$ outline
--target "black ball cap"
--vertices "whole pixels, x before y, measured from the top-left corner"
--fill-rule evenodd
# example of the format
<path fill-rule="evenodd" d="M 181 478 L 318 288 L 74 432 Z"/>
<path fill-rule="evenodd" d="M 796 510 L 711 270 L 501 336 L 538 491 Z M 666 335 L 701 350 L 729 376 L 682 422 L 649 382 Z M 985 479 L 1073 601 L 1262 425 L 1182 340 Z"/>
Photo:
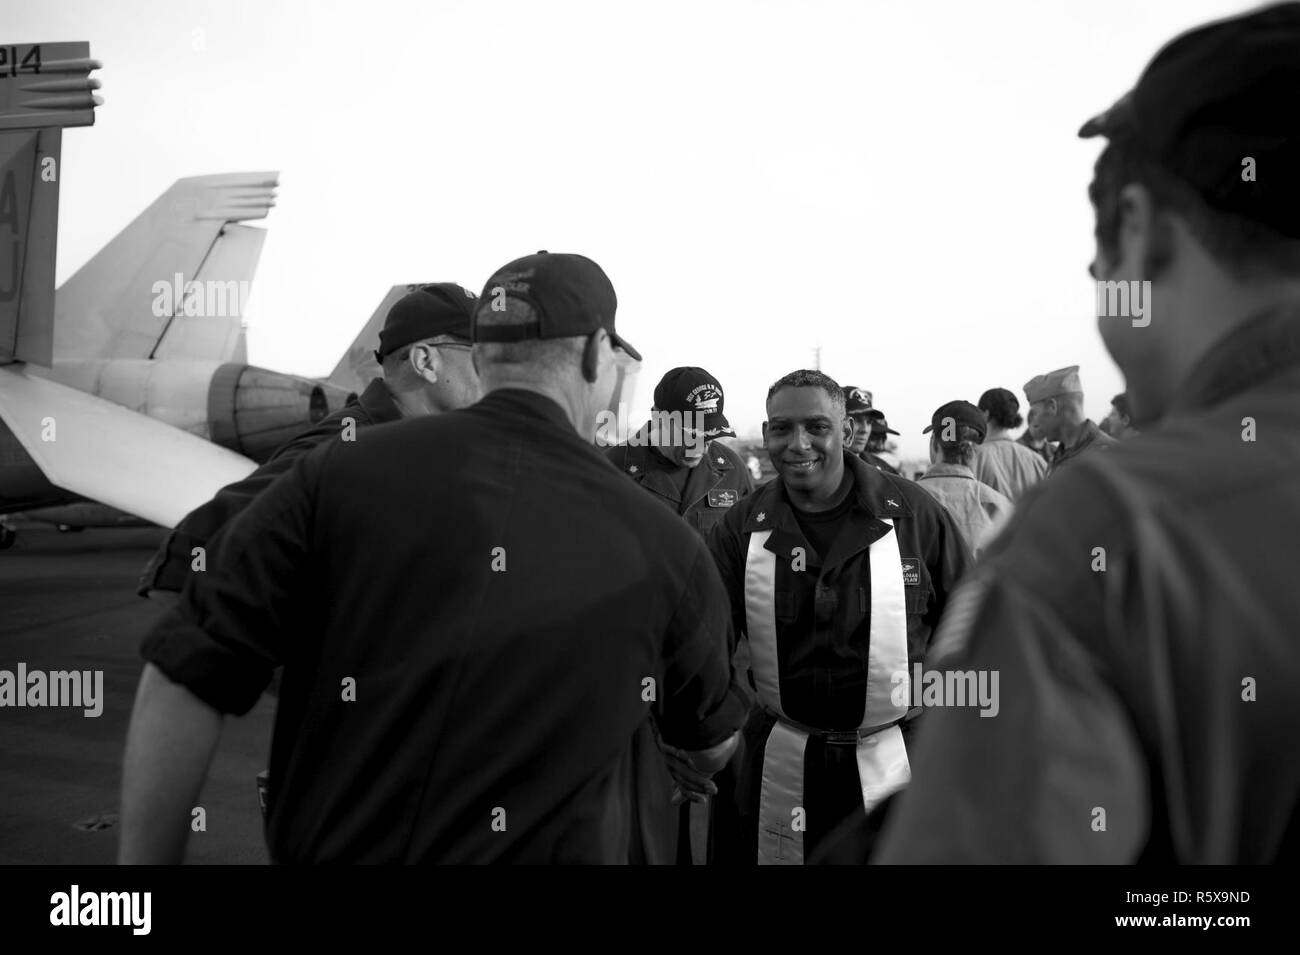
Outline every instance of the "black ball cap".
<path fill-rule="evenodd" d="M 871 410 L 873 406 L 873 397 L 871 391 L 855 386 L 847 386 L 844 388 L 846 401 L 846 413 L 851 415 Z"/>
<path fill-rule="evenodd" d="M 1078 133 L 1082 137 L 1132 138 L 1156 161 L 1193 187 L 1211 207 L 1269 226 L 1283 235 L 1300 239 L 1300 100 L 1300 4 L 1289 1 L 1202 26 L 1178 36 L 1159 51 L 1141 75 L 1135 87 L 1107 111 L 1086 122 Z M 1253 175 L 1248 174 L 1247 158 L 1254 160 Z"/>
<path fill-rule="evenodd" d="M 724 393 L 717 379 L 702 368 L 685 366 L 672 369 L 663 376 L 654 392 L 654 405 L 659 411 L 677 412 L 687 415 L 702 415 L 704 435 L 710 439 L 721 436 L 736 437 L 724 413 Z"/>
<path fill-rule="evenodd" d="M 380 364 L 386 356 L 407 345 L 446 334 L 470 342 L 473 308 L 477 300 L 473 292 L 454 283 L 433 283 L 414 287 L 391 307 L 379 336 L 381 347 L 374 353 Z"/>
<path fill-rule="evenodd" d="M 612 343 L 638 362 L 642 356 L 615 331 L 616 294 L 609 278 L 597 263 L 580 254 L 540 252 L 511 262 L 497 271 L 487 282 L 475 313 L 473 336 L 474 342 L 511 342 L 529 339 L 549 339 L 585 335 L 602 328 L 608 332 Z M 531 305 L 538 320 L 525 324 L 493 324 L 490 316 L 506 298 L 513 298 Z"/>
<path fill-rule="evenodd" d="M 899 435 L 899 432 L 889 427 L 887 421 L 885 414 L 879 409 L 872 408 L 865 412 L 871 426 L 871 430 L 873 434 L 890 434 Z"/>
<path fill-rule="evenodd" d="M 940 406 L 933 414 L 931 424 L 923 429 L 923 434 L 933 431 L 939 435 L 942 443 L 945 425 L 950 418 L 957 426 L 967 426 L 977 431 L 982 441 L 987 432 L 987 422 L 979 408 L 969 402 L 962 400 L 955 400 Z"/>

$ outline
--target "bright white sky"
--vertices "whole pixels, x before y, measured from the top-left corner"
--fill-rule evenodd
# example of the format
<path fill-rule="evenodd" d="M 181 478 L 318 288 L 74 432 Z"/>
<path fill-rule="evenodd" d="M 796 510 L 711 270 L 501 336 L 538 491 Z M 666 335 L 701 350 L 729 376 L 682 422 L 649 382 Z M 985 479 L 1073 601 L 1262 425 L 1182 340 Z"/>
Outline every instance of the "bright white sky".
<path fill-rule="evenodd" d="M 1160 44 L 1188 26 L 1254 5 L 1230 0 L 946 0 L 886 2 L 400 2 L 330 3 L 299 0 L 25 1 L 5 3 L 6 43 L 89 40 L 103 88 L 96 126 L 65 132 L 58 275 L 60 283 L 178 177 L 227 171 L 280 170 L 279 204 L 260 225 L 269 230 L 248 314 L 251 362 L 309 376 L 327 374 L 392 283 L 451 280 L 479 290 L 496 266 L 539 249 L 587 253 L 609 272 L 619 295 L 618 327 L 645 356 L 636 410 L 647 410 L 653 384 L 672 365 L 699 364 L 721 378 L 729 417 L 742 433 L 758 431 L 767 385 L 821 353 L 821 368 L 842 383 L 868 387 L 899 432 L 903 455 L 924 456 L 923 427 L 938 404 L 1000 385 L 1016 391 L 1034 374 L 1077 362 L 1095 420 L 1124 385 L 1096 333 L 1090 280 L 1093 219 L 1085 191 L 1099 144 L 1075 138 L 1079 125 L 1127 90 Z"/>

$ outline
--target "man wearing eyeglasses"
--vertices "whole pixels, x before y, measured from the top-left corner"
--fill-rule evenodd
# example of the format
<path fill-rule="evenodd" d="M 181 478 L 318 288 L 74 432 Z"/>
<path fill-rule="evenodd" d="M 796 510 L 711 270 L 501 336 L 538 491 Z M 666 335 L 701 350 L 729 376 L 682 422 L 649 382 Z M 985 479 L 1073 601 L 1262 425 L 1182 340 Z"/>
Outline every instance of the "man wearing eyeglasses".
<path fill-rule="evenodd" d="M 751 677 L 759 700 L 745 727 L 735 799 L 730 807 L 715 802 L 712 860 L 716 863 L 803 864 L 865 862 L 881 825 L 880 806 L 911 779 L 908 752 L 917 698 L 909 689 L 956 582 L 971 561 L 959 531 L 943 507 L 916 484 L 869 466 L 848 449 L 855 426 L 847 416 L 844 389 L 820 371 L 800 370 L 781 378 L 769 389 L 763 435 L 778 476 L 735 506 L 710 534 L 709 545 L 729 593 L 735 635 L 748 641 Z"/>
<path fill-rule="evenodd" d="M 374 353 L 384 377 L 373 379 L 361 394 L 279 448 L 266 463 L 242 480 L 221 489 L 214 498 L 185 517 L 169 535 L 142 574 L 137 591 L 142 596 L 166 600 L 177 596 L 192 573 L 206 569 L 206 545 L 217 530 L 241 512 L 298 458 L 327 440 L 357 441 L 357 432 L 370 426 L 467 407 L 481 398 L 480 383 L 470 355 L 471 316 L 477 296 L 453 282 L 419 285 L 393 305 L 380 332 L 380 346 Z"/>

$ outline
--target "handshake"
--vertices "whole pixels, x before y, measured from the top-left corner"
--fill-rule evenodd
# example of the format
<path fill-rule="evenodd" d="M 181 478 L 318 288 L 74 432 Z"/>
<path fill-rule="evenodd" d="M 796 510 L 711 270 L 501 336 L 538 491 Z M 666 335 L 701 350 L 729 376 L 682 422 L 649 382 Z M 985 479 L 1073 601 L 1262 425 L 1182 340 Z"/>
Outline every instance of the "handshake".
<path fill-rule="evenodd" d="M 675 782 L 672 804 L 678 806 L 687 801 L 706 803 L 708 797 L 717 793 L 717 788 L 710 778 L 728 763 L 738 744 L 740 735 L 737 731 L 721 743 L 706 750 L 688 751 L 672 747 L 660 739 L 660 747 L 666 758 L 669 771 Z"/>

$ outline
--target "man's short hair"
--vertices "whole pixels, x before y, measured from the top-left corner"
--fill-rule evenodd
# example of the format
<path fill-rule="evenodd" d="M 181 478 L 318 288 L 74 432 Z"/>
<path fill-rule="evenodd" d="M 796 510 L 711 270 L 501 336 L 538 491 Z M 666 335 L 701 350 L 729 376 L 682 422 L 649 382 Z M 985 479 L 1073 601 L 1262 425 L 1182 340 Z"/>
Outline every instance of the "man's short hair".
<path fill-rule="evenodd" d="M 787 387 L 801 388 L 806 387 L 820 388 L 826 392 L 839 415 L 843 418 L 846 412 L 846 398 L 843 388 L 831 378 L 820 371 L 801 369 L 783 376 L 770 387 L 767 394 L 767 400 L 770 401 L 774 394 L 781 389 Z"/>
<path fill-rule="evenodd" d="M 1019 412 L 1019 402 L 1014 393 L 1004 388 L 994 388 L 988 390 L 980 397 L 977 407 L 988 414 L 991 422 L 1000 428 L 1009 429 L 1019 427 L 1023 420 Z"/>
<path fill-rule="evenodd" d="M 1089 192 L 1096 214 L 1095 236 L 1102 251 L 1112 260 L 1118 259 L 1121 212 L 1120 193 L 1126 185 L 1141 184 L 1150 191 L 1156 210 L 1177 214 L 1186 222 L 1192 235 L 1223 268 L 1239 280 L 1262 276 L 1300 274 L 1300 240 L 1285 237 L 1267 226 L 1211 207 L 1185 182 L 1151 158 L 1135 140 L 1126 136 L 1117 136 L 1110 141 L 1097 160 Z"/>
<path fill-rule="evenodd" d="M 513 342 L 476 342 L 473 347 L 476 359 L 480 367 L 504 366 L 529 366 L 538 371 L 553 373 L 579 360 L 587 336 L 543 339 L 525 339 Z M 475 320 L 477 326 L 521 325 L 537 322 L 537 316 L 532 306 L 514 297 L 507 297 L 502 311 L 481 305 Z"/>

